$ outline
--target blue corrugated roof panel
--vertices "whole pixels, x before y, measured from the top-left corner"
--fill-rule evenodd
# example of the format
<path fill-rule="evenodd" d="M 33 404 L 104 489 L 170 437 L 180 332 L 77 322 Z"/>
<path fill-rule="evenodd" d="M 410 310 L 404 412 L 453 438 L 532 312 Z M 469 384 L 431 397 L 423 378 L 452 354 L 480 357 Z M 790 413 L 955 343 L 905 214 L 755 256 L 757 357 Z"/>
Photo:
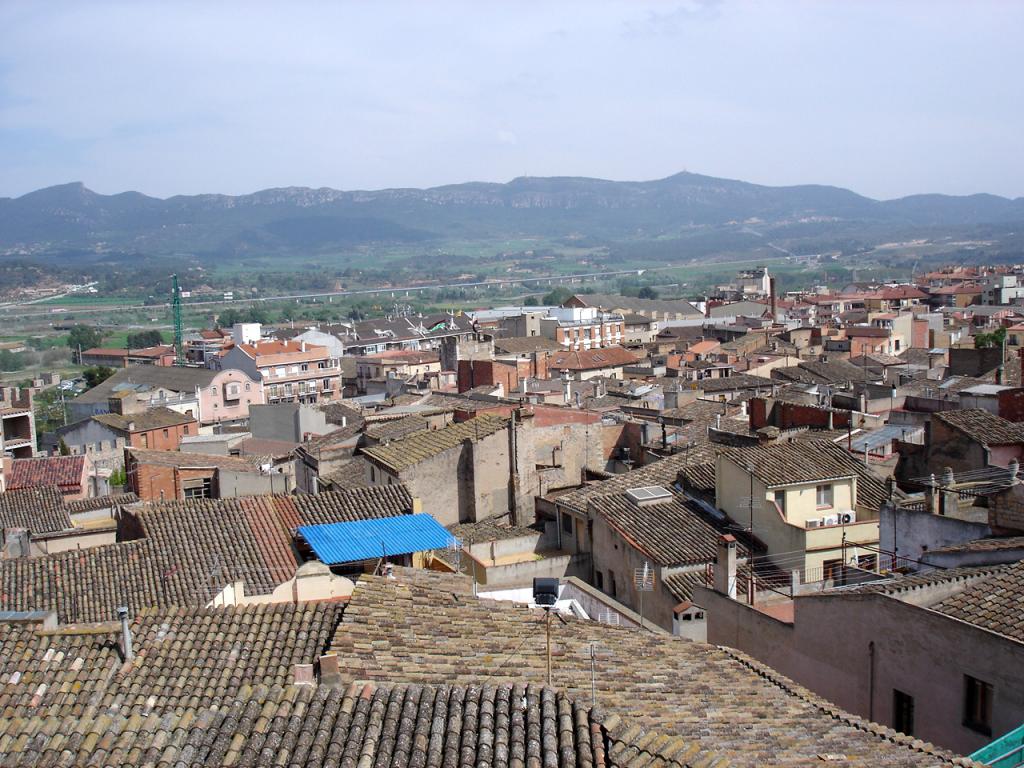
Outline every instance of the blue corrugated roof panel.
<path fill-rule="evenodd" d="M 452 540 L 452 535 L 429 514 L 421 513 L 396 517 L 325 524 L 299 527 L 298 531 L 309 544 L 321 562 L 331 565 L 447 548 Z"/>

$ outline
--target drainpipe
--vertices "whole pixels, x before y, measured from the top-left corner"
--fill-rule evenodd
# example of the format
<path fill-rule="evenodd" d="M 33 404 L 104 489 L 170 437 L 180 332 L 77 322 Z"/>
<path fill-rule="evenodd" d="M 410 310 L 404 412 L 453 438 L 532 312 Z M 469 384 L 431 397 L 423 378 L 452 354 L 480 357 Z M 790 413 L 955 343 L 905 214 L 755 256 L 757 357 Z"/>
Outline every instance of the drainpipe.
<path fill-rule="evenodd" d="M 874 641 L 869 641 L 868 645 L 869 659 L 869 691 L 868 714 L 868 719 L 873 722 L 875 721 L 874 712 L 875 665 L 875 645 Z"/>

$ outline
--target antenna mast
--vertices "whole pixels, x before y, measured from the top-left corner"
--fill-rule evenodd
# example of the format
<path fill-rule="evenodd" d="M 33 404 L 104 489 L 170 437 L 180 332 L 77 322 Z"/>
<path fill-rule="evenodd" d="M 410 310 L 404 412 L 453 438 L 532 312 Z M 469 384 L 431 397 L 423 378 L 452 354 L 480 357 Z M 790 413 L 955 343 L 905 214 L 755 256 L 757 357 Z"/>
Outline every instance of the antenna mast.
<path fill-rule="evenodd" d="M 172 299 L 171 303 L 172 309 L 174 332 L 175 364 L 180 366 L 185 364 L 183 345 L 183 327 L 181 305 L 181 294 L 177 274 L 172 274 Z"/>

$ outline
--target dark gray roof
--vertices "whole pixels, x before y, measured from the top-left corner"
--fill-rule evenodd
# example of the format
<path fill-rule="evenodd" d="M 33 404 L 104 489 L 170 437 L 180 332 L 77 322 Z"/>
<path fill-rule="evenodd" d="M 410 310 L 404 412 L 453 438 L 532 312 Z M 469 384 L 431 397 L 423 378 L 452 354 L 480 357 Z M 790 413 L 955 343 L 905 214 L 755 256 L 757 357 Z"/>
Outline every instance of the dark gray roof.
<path fill-rule="evenodd" d="M 157 388 L 162 388 L 177 392 L 194 392 L 197 387 L 201 388 L 209 385 L 218 372 L 204 368 L 156 366 L 132 366 L 118 370 L 108 379 L 76 398 L 76 402 L 91 403 L 105 403 L 112 393 L 133 390 L 144 392 Z"/>
<path fill-rule="evenodd" d="M 573 297 L 589 306 L 606 310 L 627 309 L 640 313 L 646 312 L 677 313 L 697 317 L 701 317 L 701 311 L 690 302 L 684 299 L 644 299 L 614 294 L 603 294 L 599 293 L 587 294 L 580 293 Z"/>
<path fill-rule="evenodd" d="M 639 506 L 623 493 L 590 498 L 589 503 L 592 509 L 599 514 L 633 546 L 652 559 L 656 565 L 668 566 L 688 565 L 711 562 L 715 559 L 718 541 L 724 533 L 734 533 L 723 524 L 705 517 L 699 506 L 677 493 L 672 493 L 672 498 L 661 503 Z M 747 547 L 741 543 L 738 547 L 740 557 L 747 557 Z"/>
<path fill-rule="evenodd" d="M 823 449 L 827 446 L 837 447 L 830 443 L 808 441 L 780 443 L 724 451 L 722 455 L 741 467 L 750 468 L 755 476 L 770 488 L 805 483 L 820 482 L 837 479 L 858 477 L 858 473 L 851 463 L 843 460 L 838 454 Z"/>
<path fill-rule="evenodd" d="M 706 393 L 721 392 L 746 389 L 770 388 L 777 383 L 771 379 L 747 374 L 738 374 L 726 377 L 701 379 L 697 383 L 698 387 Z"/>
<path fill-rule="evenodd" d="M 1004 445 L 1024 442 L 1024 425 L 1006 420 L 984 409 L 961 409 L 963 410 L 942 411 L 934 413 L 931 417 L 953 428 L 986 445 Z"/>

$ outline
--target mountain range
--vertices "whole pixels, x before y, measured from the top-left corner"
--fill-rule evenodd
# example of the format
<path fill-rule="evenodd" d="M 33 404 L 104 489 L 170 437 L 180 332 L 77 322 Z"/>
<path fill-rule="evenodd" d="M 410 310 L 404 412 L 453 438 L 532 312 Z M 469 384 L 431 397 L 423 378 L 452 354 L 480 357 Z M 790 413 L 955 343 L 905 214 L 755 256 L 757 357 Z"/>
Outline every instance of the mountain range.
<path fill-rule="evenodd" d="M 270 189 L 239 196 L 205 194 L 162 199 L 131 192 L 103 196 L 79 182 L 50 187 L 15 198 L 0 198 L 0 251 L 25 253 L 75 250 L 163 253 L 227 254 L 308 252 L 378 243 L 425 243 L 431 241 L 525 237 L 568 238 L 581 236 L 606 242 L 684 237 L 700 230 L 756 228 L 763 231 L 810 232 L 868 226 L 877 229 L 955 228 L 1024 222 L 1024 198 L 1009 199 L 993 195 L 952 196 L 924 194 L 879 202 L 842 188 L 817 185 L 774 187 L 683 172 L 657 181 L 625 182 L 576 177 L 521 177 L 506 183 L 467 183 L 423 189 L 402 188 L 373 191 L 345 191 L 296 187 Z"/>

